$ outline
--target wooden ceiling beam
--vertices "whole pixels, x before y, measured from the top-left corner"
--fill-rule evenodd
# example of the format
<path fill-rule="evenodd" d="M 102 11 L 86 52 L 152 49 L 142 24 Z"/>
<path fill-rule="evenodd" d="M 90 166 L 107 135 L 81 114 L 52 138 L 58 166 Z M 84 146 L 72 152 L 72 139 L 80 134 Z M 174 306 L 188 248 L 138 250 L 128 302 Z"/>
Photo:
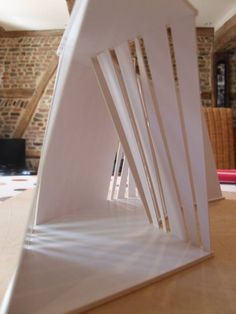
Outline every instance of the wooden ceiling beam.
<path fill-rule="evenodd" d="M 76 0 L 66 0 L 69 13 L 70 14 L 71 14 L 75 1 Z"/>
<path fill-rule="evenodd" d="M 0 89 L 0 98 L 29 98 L 33 96 L 34 90 L 35 89 L 21 88 L 19 89 Z"/>
<path fill-rule="evenodd" d="M 227 21 L 216 33 L 215 36 L 215 46 L 214 48 L 215 52 L 219 52 L 222 51 L 227 50 L 231 43 L 236 40 L 236 15 L 235 15 Z"/>
<path fill-rule="evenodd" d="M 23 135 L 30 122 L 32 117 L 43 94 L 51 78 L 55 72 L 57 68 L 58 64 L 58 58 L 59 57 L 55 56 L 50 65 L 48 69 L 45 73 L 41 79 L 39 84 L 35 90 L 30 102 L 26 108 L 26 110 L 23 116 L 19 122 L 13 135 L 13 138 L 21 138 Z"/>

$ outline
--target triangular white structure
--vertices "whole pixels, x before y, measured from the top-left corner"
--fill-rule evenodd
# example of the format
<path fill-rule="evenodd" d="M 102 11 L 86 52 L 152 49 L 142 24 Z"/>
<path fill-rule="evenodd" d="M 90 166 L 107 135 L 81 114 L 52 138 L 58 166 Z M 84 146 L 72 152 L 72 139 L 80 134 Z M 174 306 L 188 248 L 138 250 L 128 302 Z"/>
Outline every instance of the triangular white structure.
<path fill-rule="evenodd" d="M 206 258 L 211 255 L 209 232 L 207 186 L 205 163 L 204 134 L 202 122 L 195 35 L 195 11 L 186 1 L 180 0 L 118 0 L 79 0 L 76 4 L 61 47 L 61 54 L 54 98 L 46 136 L 37 192 L 33 209 L 31 225 L 27 232 L 26 241 L 18 271 L 6 297 L 4 311 L 11 313 L 64 313 L 74 310 L 86 309 Z M 111 201 L 106 199 L 116 150 L 120 140 L 141 200 L 136 199 Z M 207 178 L 213 180 L 213 169 Z M 133 46 L 131 55 L 130 40 Z"/>

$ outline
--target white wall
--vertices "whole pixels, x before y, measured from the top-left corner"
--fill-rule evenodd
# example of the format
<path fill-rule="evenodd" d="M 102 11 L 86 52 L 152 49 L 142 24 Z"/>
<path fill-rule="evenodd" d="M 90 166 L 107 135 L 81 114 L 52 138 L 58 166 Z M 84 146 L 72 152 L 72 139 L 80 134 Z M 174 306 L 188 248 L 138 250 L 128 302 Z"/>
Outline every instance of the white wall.
<path fill-rule="evenodd" d="M 7 30 L 21 29 L 26 30 L 32 30 L 55 29 L 62 29 L 66 26 L 69 16 L 66 3 L 66 0 L 0 0 L 0 26 L 4 27 Z"/>

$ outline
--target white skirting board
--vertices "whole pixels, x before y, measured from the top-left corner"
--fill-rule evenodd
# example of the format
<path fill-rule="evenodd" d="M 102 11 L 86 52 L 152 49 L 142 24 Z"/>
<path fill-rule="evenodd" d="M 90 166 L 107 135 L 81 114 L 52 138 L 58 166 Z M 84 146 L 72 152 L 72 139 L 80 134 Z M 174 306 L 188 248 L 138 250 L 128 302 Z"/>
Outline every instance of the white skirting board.
<path fill-rule="evenodd" d="M 14 298 L 9 309 L 9 313 L 39 314 L 64 313 L 74 310 L 84 310 L 126 293 L 185 267 L 209 257 L 211 255 L 199 248 L 179 240 L 169 234 L 163 233 L 148 223 L 145 213 L 138 200 L 127 201 L 129 202 L 114 201 L 109 203 L 105 211 L 98 210 L 99 217 L 93 217 L 86 212 L 81 212 L 79 217 L 70 217 L 55 221 L 51 224 L 36 227 L 34 232 L 29 238 L 30 246 L 24 248 L 21 264 L 14 291 Z"/>

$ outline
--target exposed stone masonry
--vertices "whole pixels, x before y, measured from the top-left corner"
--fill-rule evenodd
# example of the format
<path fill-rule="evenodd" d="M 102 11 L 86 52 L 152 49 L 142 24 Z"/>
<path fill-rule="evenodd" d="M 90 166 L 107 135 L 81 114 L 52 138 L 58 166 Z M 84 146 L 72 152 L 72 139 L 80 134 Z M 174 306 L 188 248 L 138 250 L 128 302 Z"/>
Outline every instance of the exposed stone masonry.
<path fill-rule="evenodd" d="M 10 138 L 14 131 L 15 131 L 16 125 L 18 121 L 23 115 L 25 111 L 25 109 L 28 103 L 28 99 L 0 99 L 0 133 L 2 138 Z"/>
<path fill-rule="evenodd" d="M 34 169 L 38 167 L 39 159 L 37 158 L 40 154 L 42 147 L 47 123 L 48 119 L 49 108 L 51 103 L 54 85 L 55 79 L 55 74 L 50 81 L 41 99 L 40 100 L 36 110 L 26 131 L 25 132 L 23 137 L 26 139 L 27 143 L 28 155 L 32 157 L 37 157 L 35 158 L 30 158 L 28 161 L 29 166 Z"/>
<path fill-rule="evenodd" d="M 13 38 L 0 38 L 0 89 L 15 88 L 36 88 L 37 84 L 45 71 L 46 71 L 51 60 L 59 44 L 60 40 L 59 36 L 49 36 L 37 36 L 33 37 L 29 36 Z"/>
<path fill-rule="evenodd" d="M 4 32 L 0 33 L 0 137 L 5 138 L 9 138 L 13 136 L 16 127 L 23 116 L 34 92 L 36 91 L 41 79 L 47 70 L 54 57 L 62 36 L 62 31 L 15 31 L 11 32 Z M 24 135 L 26 139 L 26 145 L 27 163 L 37 168 L 43 141 L 53 90 L 54 79 L 52 78 L 42 96 L 37 109 L 33 116 L 29 125 Z"/>
<path fill-rule="evenodd" d="M 30 102 L 32 95 L 50 64 L 61 40 L 62 31 L 36 31 L 34 32 L 18 31 L 12 32 L 1 32 L 0 35 L 0 137 L 8 138 L 13 136 L 16 127 Z M 53 77 L 50 81 L 43 95 L 23 137 L 26 138 L 27 148 L 28 164 L 37 168 L 41 150 L 48 117 L 48 112 L 51 102 L 55 77 Z M 213 29 L 205 28 L 197 29 L 197 37 L 199 57 L 200 80 L 202 100 L 204 106 L 212 106 L 212 64 L 211 60 L 213 49 L 214 34 Z"/>
<path fill-rule="evenodd" d="M 203 106 L 214 106 L 213 100 L 213 76 L 212 78 L 213 72 L 213 64 L 212 60 L 214 47 L 214 28 L 197 28 L 197 33 L 198 58 L 199 69 L 200 85 L 202 102 Z"/>

